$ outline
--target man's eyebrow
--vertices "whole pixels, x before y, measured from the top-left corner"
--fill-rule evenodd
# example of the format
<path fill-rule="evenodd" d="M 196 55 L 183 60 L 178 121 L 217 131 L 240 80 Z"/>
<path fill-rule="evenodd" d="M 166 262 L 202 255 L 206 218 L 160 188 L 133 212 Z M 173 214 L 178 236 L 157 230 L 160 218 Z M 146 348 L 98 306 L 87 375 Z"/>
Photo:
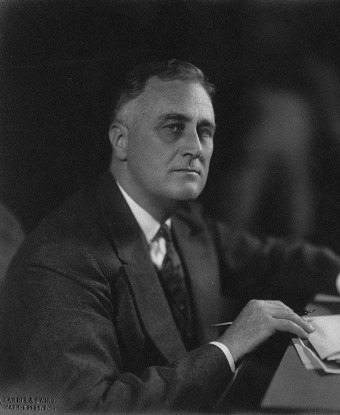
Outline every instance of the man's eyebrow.
<path fill-rule="evenodd" d="M 159 124 L 160 124 L 171 121 L 189 122 L 191 120 L 190 117 L 189 117 L 182 113 L 171 112 L 160 116 L 158 119 Z M 204 127 L 209 127 L 213 129 L 214 131 L 216 128 L 216 124 L 210 120 L 208 119 L 203 119 L 198 122 L 199 126 Z"/>
<path fill-rule="evenodd" d="M 202 120 L 198 123 L 199 127 L 207 127 L 211 128 L 215 133 L 216 127 L 216 126 L 215 122 L 211 122 L 211 121 L 207 119 L 204 119 Z"/>
<path fill-rule="evenodd" d="M 161 124 L 165 122 L 172 121 L 176 121 L 189 122 L 190 120 L 190 118 L 182 113 L 171 112 L 169 113 L 162 115 L 158 118 L 158 122 Z"/>

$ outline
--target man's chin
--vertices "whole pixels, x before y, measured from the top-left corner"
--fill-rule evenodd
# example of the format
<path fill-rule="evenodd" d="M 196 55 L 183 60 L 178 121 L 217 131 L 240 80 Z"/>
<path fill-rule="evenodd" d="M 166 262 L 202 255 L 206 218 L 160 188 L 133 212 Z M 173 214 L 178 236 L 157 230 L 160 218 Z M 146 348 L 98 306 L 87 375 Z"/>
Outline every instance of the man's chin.
<path fill-rule="evenodd" d="M 182 201 L 189 201 L 197 199 L 197 198 L 201 193 L 203 189 L 202 187 L 196 186 L 190 185 L 192 186 L 184 186 L 179 189 L 175 192 L 174 191 L 174 195 L 173 199 L 175 200 Z"/>

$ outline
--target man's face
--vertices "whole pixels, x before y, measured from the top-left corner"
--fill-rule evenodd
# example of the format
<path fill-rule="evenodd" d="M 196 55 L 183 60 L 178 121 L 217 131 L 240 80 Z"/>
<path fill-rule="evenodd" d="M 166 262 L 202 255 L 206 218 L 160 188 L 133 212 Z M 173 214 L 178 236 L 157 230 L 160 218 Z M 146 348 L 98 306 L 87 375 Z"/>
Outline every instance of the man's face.
<path fill-rule="evenodd" d="M 213 138 L 215 130 L 214 112 L 211 100 L 204 88 L 198 83 L 179 81 L 163 81 L 155 77 L 149 80 L 143 93 L 136 100 L 132 117 L 127 121 L 128 133 L 126 160 L 124 181 L 132 196 L 146 209 L 155 204 L 164 205 L 178 201 L 194 199 L 202 192 L 206 182 L 213 149 Z"/>

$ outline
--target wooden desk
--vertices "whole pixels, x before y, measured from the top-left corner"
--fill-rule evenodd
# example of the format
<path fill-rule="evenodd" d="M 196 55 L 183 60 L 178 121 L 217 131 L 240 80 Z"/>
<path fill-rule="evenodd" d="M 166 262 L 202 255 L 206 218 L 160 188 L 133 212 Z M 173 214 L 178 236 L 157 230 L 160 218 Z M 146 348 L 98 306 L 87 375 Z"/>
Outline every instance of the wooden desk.
<path fill-rule="evenodd" d="M 293 345 L 290 344 L 272 380 L 261 404 L 262 408 L 292 408 L 335 410 L 340 411 L 340 375 L 334 375 L 326 374 L 322 371 L 308 370 L 304 367 Z M 320 315 L 330 314 L 331 313 L 336 314 L 340 313 L 340 304 L 335 302 L 321 302 L 311 305 L 317 310 L 315 314 Z"/>

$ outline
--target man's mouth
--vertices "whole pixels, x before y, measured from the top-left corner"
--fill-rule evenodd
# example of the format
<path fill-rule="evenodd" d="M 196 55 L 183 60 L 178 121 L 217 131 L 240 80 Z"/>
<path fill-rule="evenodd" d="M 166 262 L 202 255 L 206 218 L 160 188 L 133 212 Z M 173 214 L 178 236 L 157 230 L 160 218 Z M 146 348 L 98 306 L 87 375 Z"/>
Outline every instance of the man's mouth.
<path fill-rule="evenodd" d="M 182 172 L 194 174 L 200 175 L 201 174 L 200 170 L 193 168 L 185 168 L 181 169 L 175 169 L 174 171 L 178 172 Z"/>

